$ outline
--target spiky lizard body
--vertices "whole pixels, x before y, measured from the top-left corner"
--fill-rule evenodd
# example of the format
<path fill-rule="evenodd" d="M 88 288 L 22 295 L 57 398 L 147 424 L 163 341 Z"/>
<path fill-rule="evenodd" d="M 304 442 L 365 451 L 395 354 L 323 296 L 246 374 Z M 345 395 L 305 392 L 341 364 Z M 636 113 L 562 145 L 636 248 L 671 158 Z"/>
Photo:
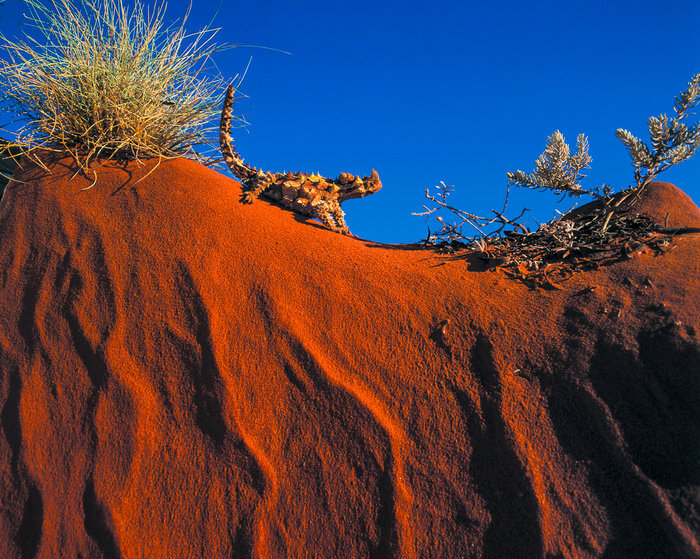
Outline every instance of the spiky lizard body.
<path fill-rule="evenodd" d="M 243 203 L 251 203 L 261 195 L 275 201 L 297 213 L 318 219 L 332 231 L 349 234 L 340 205 L 345 200 L 363 197 L 378 191 L 382 186 L 377 173 L 374 169 L 370 176 L 361 178 L 342 172 L 337 179 L 329 179 L 317 174 L 307 174 L 299 172 L 278 173 L 266 172 L 245 164 L 242 157 L 235 151 L 230 133 L 234 92 L 233 86 L 229 86 L 226 92 L 221 118 L 220 133 L 221 150 L 225 161 L 233 173 L 244 185 L 246 189 L 242 197 Z"/>

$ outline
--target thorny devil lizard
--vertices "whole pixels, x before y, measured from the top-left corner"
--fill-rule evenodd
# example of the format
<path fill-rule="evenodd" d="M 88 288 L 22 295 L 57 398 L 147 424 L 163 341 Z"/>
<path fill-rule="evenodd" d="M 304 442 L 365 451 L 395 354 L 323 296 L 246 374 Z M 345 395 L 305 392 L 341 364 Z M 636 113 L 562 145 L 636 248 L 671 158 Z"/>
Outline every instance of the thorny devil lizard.
<path fill-rule="evenodd" d="M 382 186 L 377 173 L 374 169 L 369 177 L 360 178 L 344 172 L 336 179 L 329 179 L 317 174 L 307 174 L 299 172 L 274 173 L 262 171 L 245 164 L 243 158 L 235 151 L 230 131 L 231 127 L 234 87 L 230 85 L 226 92 L 220 124 L 220 144 L 223 158 L 234 174 L 244 185 L 246 189 L 242 197 L 242 202 L 251 203 L 258 197 L 262 195 L 300 214 L 318 219 L 332 231 L 350 235 L 340 204 L 346 200 L 364 197 L 380 190 Z"/>

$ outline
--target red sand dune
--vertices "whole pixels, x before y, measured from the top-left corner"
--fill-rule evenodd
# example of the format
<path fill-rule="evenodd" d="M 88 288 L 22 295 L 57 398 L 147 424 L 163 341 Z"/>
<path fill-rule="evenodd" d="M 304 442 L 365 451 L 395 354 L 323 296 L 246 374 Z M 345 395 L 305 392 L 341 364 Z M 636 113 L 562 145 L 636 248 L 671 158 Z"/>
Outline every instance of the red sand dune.
<path fill-rule="evenodd" d="M 375 244 L 330 232 L 264 201 L 242 206 L 237 182 L 192 161 L 167 161 L 138 183 L 154 166 L 102 167 L 94 188 L 64 161 L 52 164 L 53 175 L 29 166 L 8 187 L 0 207 L 0 547 L 3 558 L 114 557 L 134 558 L 315 557 L 342 558 L 698 557 L 700 524 L 700 348 L 699 235 L 680 236 L 667 254 L 640 253 L 631 260 L 573 276 L 560 290 L 531 289 L 496 270 L 482 271 L 473 260 L 447 262 L 431 252 Z M 700 226 L 700 209 L 672 184 L 654 183 L 639 208 L 674 225 Z"/>

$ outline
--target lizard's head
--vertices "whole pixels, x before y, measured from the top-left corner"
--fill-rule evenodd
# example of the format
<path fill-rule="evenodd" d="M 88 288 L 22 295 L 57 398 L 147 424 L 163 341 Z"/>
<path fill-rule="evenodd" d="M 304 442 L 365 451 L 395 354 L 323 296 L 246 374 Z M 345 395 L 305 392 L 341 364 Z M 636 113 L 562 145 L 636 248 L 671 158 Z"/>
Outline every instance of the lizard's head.
<path fill-rule="evenodd" d="M 377 192 L 381 189 L 382 185 L 377 172 L 373 169 L 371 175 L 360 178 L 344 172 L 340 174 L 338 178 L 333 182 L 338 189 L 338 197 L 340 202 L 345 200 L 364 197 Z"/>

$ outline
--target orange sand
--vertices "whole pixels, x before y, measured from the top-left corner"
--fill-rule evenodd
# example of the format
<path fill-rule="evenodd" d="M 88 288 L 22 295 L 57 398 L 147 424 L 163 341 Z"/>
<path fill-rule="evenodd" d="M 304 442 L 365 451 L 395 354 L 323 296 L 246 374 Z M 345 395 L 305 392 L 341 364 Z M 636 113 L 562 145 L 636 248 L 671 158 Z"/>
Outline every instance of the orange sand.
<path fill-rule="evenodd" d="M 692 557 L 700 556 L 700 393 L 700 235 L 686 235 L 666 254 L 641 253 L 628 261 L 574 276 L 561 290 L 531 289 L 496 270 L 484 271 L 477 258 L 448 262 L 431 252 L 377 244 L 336 234 L 263 201 L 241 205 L 239 183 L 186 159 L 166 162 L 136 185 L 153 166 L 100 167 L 98 184 L 76 176 L 66 160 L 54 164 L 52 176 L 31 166 L 9 184 L 0 208 L 0 545 L 3 558 L 112 557 L 136 558 L 321 557 L 335 558 Z M 674 186 L 656 182 L 639 208 L 674 225 L 700 226 L 700 209 Z"/>

